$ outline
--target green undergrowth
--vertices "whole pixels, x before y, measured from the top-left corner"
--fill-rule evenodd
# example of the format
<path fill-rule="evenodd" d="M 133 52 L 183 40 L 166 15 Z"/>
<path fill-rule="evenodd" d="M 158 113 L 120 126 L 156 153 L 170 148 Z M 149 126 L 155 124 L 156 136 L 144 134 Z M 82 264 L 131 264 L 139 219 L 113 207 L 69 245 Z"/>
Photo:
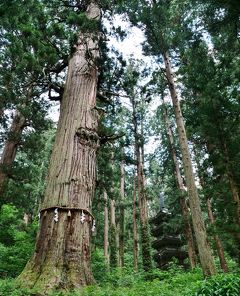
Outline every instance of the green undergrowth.
<path fill-rule="evenodd" d="M 172 262 L 169 271 L 161 271 L 157 269 L 153 269 L 148 272 L 144 272 L 141 267 L 139 272 L 132 270 L 132 263 L 133 259 L 131 254 L 126 254 L 125 259 L 126 267 L 122 269 L 118 268 L 108 270 L 102 250 L 96 249 L 92 255 L 92 266 L 96 285 L 83 288 L 81 291 L 61 292 L 56 292 L 48 295 L 53 296 L 240 296 L 240 273 L 236 263 L 229 259 L 228 264 L 231 271 L 229 274 L 221 274 L 218 262 L 216 261 L 218 268 L 219 274 L 206 280 L 203 279 L 201 268 L 197 268 L 191 271 L 187 271 L 182 269 Z M 5 267 L 5 272 L 1 274 L 0 285 L 0 296 L 42 296 L 42 294 L 24 289 L 20 289 L 17 287 L 14 279 L 8 279 L 9 275 L 19 274 L 20 267 L 17 266 L 19 262 L 12 260 L 13 264 L 8 269 L 9 259 L 0 257 L 0 264 L 6 262 Z M 12 240 L 15 245 L 15 235 Z M 19 230 L 12 232 L 18 234 Z M 17 258 L 17 253 L 12 257 Z"/>
<path fill-rule="evenodd" d="M 240 296 L 240 274 L 220 274 L 207 280 L 203 279 L 200 269 L 189 272 L 173 269 L 166 272 L 154 270 L 150 273 L 137 272 L 130 272 L 130 270 L 125 270 L 121 271 L 117 269 L 106 275 L 109 281 L 104 281 L 101 285 L 99 284 L 85 288 L 81 291 L 63 292 L 56 292 L 49 295 L 54 296 L 157 296 L 218 296 Z M 21 290 L 16 287 L 14 280 L 6 279 L 4 280 L 0 280 L 0 296 L 40 296 L 41 294 L 34 293 L 28 290 Z"/>

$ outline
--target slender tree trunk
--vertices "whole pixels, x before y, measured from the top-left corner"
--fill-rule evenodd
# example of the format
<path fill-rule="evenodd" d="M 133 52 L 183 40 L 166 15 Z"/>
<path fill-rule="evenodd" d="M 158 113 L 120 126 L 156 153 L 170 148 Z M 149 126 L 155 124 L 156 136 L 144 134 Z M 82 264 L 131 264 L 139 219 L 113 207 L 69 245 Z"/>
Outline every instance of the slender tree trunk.
<path fill-rule="evenodd" d="M 4 108 L 1 108 L 0 106 L 0 123 L 2 123 L 4 114 Z"/>
<path fill-rule="evenodd" d="M 223 137 L 222 139 L 221 137 L 222 147 L 223 145 L 223 150 L 225 161 L 227 175 L 229 182 L 230 189 L 232 194 L 233 200 L 236 206 L 236 220 L 238 225 L 240 225 L 240 202 L 238 190 L 234 177 L 233 171 L 231 165 L 231 163 L 227 146 L 226 142 Z"/>
<path fill-rule="evenodd" d="M 216 122 L 219 141 L 221 145 L 221 149 L 223 154 L 223 158 L 225 162 L 226 169 L 226 173 L 229 183 L 230 190 L 233 198 L 233 200 L 236 206 L 235 216 L 234 223 L 238 224 L 239 227 L 240 225 L 240 206 L 239 189 L 235 180 L 233 167 L 232 166 L 228 148 L 225 134 L 223 131 L 222 124 L 219 119 L 218 117 L 214 117 Z M 209 143 L 207 143 L 207 147 L 210 154 L 214 150 L 214 146 Z"/>
<path fill-rule="evenodd" d="M 133 124 L 134 128 L 135 146 L 135 152 L 137 164 L 138 189 L 139 204 L 141 224 L 141 231 L 142 249 L 142 253 L 143 267 L 146 272 L 152 268 L 151 247 L 148 218 L 147 202 L 145 190 L 145 180 L 143 164 L 143 155 L 141 155 L 141 147 L 140 140 L 140 136 L 138 132 L 138 126 L 136 108 L 136 102 L 132 98 L 133 114 Z"/>
<path fill-rule="evenodd" d="M 109 244 L 110 258 L 109 256 L 110 266 L 112 268 L 114 268 L 118 266 L 118 229 L 116 221 L 116 202 L 114 198 L 114 186 L 113 181 L 112 179 L 112 184 L 111 189 L 110 189 L 112 194 L 110 202 L 110 239 Z M 111 155 L 111 160 L 110 158 L 112 171 L 114 174 L 114 166 L 113 162 L 114 158 L 114 153 L 112 150 Z"/>
<path fill-rule="evenodd" d="M 210 156 L 216 148 L 208 139 L 207 137 L 206 144 L 207 152 L 208 152 Z M 240 235 L 239 231 L 235 230 L 234 230 L 230 232 L 232 236 L 237 243 L 238 245 L 240 242 Z M 239 224 L 237 216 L 237 211 L 233 218 L 233 223 L 238 225 L 239 226 L 240 224 Z M 230 184 L 230 182 L 228 173 L 227 172 L 227 177 L 229 181 L 229 186 Z M 231 187 L 230 185 L 230 189 L 231 191 L 233 197 L 234 195 L 234 194 L 231 189 Z M 228 162 L 225 158 L 225 163 L 227 162 L 228 164 Z M 227 169 L 228 171 L 228 165 L 226 165 Z M 199 180 L 202 182 L 204 182 L 201 179 Z M 220 141 L 222 140 L 221 138 Z"/>
<path fill-rule="evenodd" d="M 233 223 L 240 227 L 240 201 L 239 197 L 238 188 L 234 178 L 234 175 L 230 164 L 230 160 L 228 154 L 228 153 L 227 149 L 225 152 L 227 153 L 225 156 L 227 173 L 227 176 L 229 183 L 230 190 L 232 195 L 233 201 L 235 205 L 235 212 L 233 215 Z M 239 231 L 235 231 L 233 234 L 234 237 L 239 244 L 240 241 L 240 235 Z"/>
<path fill-rule="evenodd" d="M 218 255 L 220 260 L 220 264 L 222 269 L 224 272 L 228 272 L 229 271 L 227 263 L 225 258 L 224 251 L 221 240 L 217 234 L 215 234 L 214 237 L 214 239 L 216 243 L 216 247 Z M 214 226 L 215 224 L 215 219 L 213 214 L 211 202 L 209 198 L 207 198 L 207 203 L 208 215 L 210 223 Z"/>
<path fill-rule="evenodd" d="M 125 189 L 124 190 L 125 182 L 125 177 L 124 158 L 124 150 L 122 147 L 122 153 L 121 170 L 120 189 L 121 198 L 120 211 L 120 226 L 119 245 L 119 251 L 120 267 L 123 267 L 124 265 L 124 232 L 125 234 L 124 225 L 125 221 L 124 220 L 125 213 L 124 209 L 124 205 Z"/>
<path fill-rule="evenodd" d="M 116 218 L 115 211 L 116 209 L 114 200 L 111 200 L 110 203 L 110 264 L 111 268 L 114 268 L 118 266 L 117 249 L 117 235 Z"/>
<path fill-rule="evenodd" d="M 179 189 L 181 193 L 180 200 L 180 205 L 182 210 L 184 225 L 184 230 L 188 245 L 188 255 L 191 267 L 191 268 L 195 268 L 196 266 L 196 256 L 192 231 L 190 220 L 190 215 L 187 204 L 185 196 L 186 194 L 186 190 L 184 189 L 183 180 L 181 174 L 178 160 L 174 145 L 174 139 L 172 129 L 170 125 L 166 108 L 164 106 L 164 113 L 163 113 L 167 131 L 169 142 L 171 152 L 174 165 L 174 169 L 176 184 L 177 188 Z"/>
<path fill-rule="evenodd" d="M 172 70 L 168 53 L 166 51 L 163 55 L 168 83 L 172 101 L 176 120 L 179 137 L 180 146 L 182 154 L 183 163 L 185 176 L 189 199 L 189 202 L 192 216 L 193 226 L 194 230 L 202 268 L 205 276 L 210 276 L 215 274 L 216 272 L 214 261 L 209 243 L 207 238 L 207 234 L 200 205 L 200 202 L 197 189 L 195 182 L 188 144 L 186 132 L 182 114 L 174 80 L 174 75 Z"/>
<path fill-rule="evenodd" d="M 68 74 L 61 106 L 60 115 L 55 142 L 50 163 L 47 184 L 40 219 L 40 228 L 33 256 L 20 276 L 19 281 L 22 286 L 30 286 L 44 294 L 56 289 L 69 289 L 78 288 L 94 282 L 91 268 L 90 239 L 92 226 L 94 228 L 93 217 L 91 213 L 92 199 L 94 195 L 96 171 L 96 151 L 99 146 L 99 138 L 97 131 L 99 115 L 95 109 L 98 71 L 96 63 L 99 56 L 98 37 L 98 32 L 80 32 L 75 48 L 75 52 L 69 60 Z M 85 14 L 89 20 L 99 21 L 100 17 L 100 10 L 96 1 L 90 1 Z"/>
<path fill-rule="evenodd" d="M 104 209 L 104 255 L 106 259 L 107 264 L 109 264 L 109 255 L 108 251 L 109 245 L 109 236 L 108 238 L 109 232 L 109 227 L 108 210 L 108 198 L 106 190 L 104 190 L 104 204 L 105 202 Z"/>
<path fill-rule="evenodd" d="M 23 130 L 26 123 L 26 120 L 24 116 L 18 111 L 16 111 L 11 125 L 9 134 L 4 146 L 4 147 L 0 162 L 0 197 L 3 196 L 10 172 L 11 169 L 16 156 L 17 149 L 20 143 Z"/>
<path fill-rule="evenodd" d="M 137 218 L 137 188 L 136 182 L 137 184 L 136 178 L 134 173 L 134 182 L 133 199 L 133 250 L 134 264 L 134 268 L 137 272 L 138 268 L 138 235 Z"/>

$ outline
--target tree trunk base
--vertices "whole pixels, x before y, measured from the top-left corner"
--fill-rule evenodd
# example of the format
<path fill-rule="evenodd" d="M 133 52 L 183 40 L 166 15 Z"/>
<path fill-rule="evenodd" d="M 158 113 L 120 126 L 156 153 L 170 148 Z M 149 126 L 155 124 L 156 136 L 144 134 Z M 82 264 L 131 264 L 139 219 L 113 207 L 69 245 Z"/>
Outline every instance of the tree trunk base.
<path fill-rule="evenodd" d="M 33 293 L 37 293 L 37 295 L 48 295 L 55 291 L 63 291 L 81 290 L 85 286 L 89 285 L 94 284 L 93 278 L 89 278 L 84 280 L 79 280 L 83 275 L 76 272 L 72 272 L 67 275 L 66 271 L 62 270 L 54 270 L 52 266 L 47 266 L 43 269 L 41 275 L 32 269 L 27 264 L 26 268 L 29 269 L 17 278 L 17 285 L 21 288 L 28 289 L 32 290 Z"/>
<path fill-rule="evenodd" d="M 66 211 L 60 211 L 58 215 L 58 221 L 54 222 L 54 212 L 50 211 L 46 216 L 42 215 L 41 220 L 41 224 L 34 255 L 28 263 L 20 276 L 18 277 L 17 282 L 21 287 L 32 289 L 43 295 L 48 295 L 50 292 L 58 290 L 71 290 L 78 289 L 84 286 L 93 284 L 94 282 L 90 264 L 90 242 L 89 242 L 91 227 L 91 222 L 88 221 L 89 217 L 83 224 L 80 220 L 81 213 L 77 212 L 72 212 L 71 217 L 68 217 Z"/>

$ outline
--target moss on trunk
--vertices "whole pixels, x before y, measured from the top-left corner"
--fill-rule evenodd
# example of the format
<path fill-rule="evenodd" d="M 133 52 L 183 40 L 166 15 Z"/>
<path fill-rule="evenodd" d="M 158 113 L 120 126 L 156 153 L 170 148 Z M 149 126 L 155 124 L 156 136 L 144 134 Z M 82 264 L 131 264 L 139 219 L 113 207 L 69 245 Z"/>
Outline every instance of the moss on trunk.
<path fill-rule="evenodd" d="M 141 228 L 142 248 L 142 253 L 143 269 L 146 271 L 150 271 L 152 268 L 152 261 L 151 250 L 150 237 L 149 228 L 148 224 L 143 225 L 142 223 Z"/>

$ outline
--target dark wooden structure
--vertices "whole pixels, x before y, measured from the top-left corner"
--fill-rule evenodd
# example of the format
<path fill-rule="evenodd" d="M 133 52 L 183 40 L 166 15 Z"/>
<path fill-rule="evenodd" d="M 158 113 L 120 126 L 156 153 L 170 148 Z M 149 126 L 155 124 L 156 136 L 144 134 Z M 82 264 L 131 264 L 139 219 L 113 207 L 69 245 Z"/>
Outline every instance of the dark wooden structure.
<path fill-rule="evenodd" d="M 188 253 L 181 247 L 185 244 L 181 239 L 179 233 L 169 231 L 168 224 L 169 218 L 170 220 L 171 214 L 163 207 L 155 217 L 151 219 L 152 231 L 152 235 L 157 239 L 153 241 L 152 246 L 157 252 L 153 257 L 157 264 L 157 267 L 161 269 L 166 269 L 169 267 L 169 263 L 175 258 L 178 260 L 178 264 L 184 266 L 184 260 L 188 257 Z"/>

